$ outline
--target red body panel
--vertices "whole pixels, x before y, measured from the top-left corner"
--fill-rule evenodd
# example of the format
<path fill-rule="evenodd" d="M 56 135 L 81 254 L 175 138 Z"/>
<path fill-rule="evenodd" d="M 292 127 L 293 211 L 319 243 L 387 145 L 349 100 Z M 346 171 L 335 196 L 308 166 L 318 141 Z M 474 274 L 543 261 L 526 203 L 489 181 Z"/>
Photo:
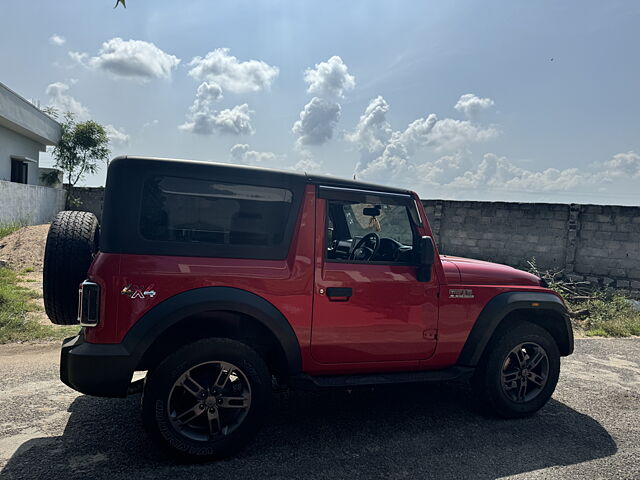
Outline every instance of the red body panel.
<path fill-rule="evenodd" d="M 537 277 L 500 265 L 450 257 L 436 257 L 430 282 L 417 282 L 415 266 L 333 264 L 324 260 L 324 200 L 316 198 L 315 186 L 307 185 L 295 233 L 287 260 L 259 260 L 140 255 L 98 254 L 89 271 L 89 278 L 102 288 L 101 322 L 97 327 L 85 328 L 86 341 L 93 343 L 119 343 L 137 320 L 149 310 L 168 298 L 191 289 L 209 286 L 228 286 L 246 290 L 262 297 L 275 306 L 289 321 L 299 341 L 304 371 L 310 374 L 338 374 L 444 368 L 454 364 L 478 315 L 486 303 L 497 294 L 512 290 L 546 290 L 538 286 Z M 334 285 L 353 288 L 353 298 L 348 302 L 332 302 L 318 291 Z M 153 297 L 133 298 L 119 293 L 127 284 L 136 289 L 156 291 Z M 449 298 L 449 288 L 472 289 L 474 299 Z M 424 212 L 418 200 L 419 213 L 423 222 L 420 234 L 432 235 Z"/>
<path fill-rule="evenodd" d="M 416 279 L 417 270 L 415 266 L 358 264 L 346 264 L 326 261 L 324 255 L 324 229 L 326 201 L 318 199 L 316 207 L 316 258 L 314 303 L 311 353 L 314 360 L 322 364 L 342 364 L 339 369 L 344 370 L 344 364 L 356 364 L 369 362 L 384 363 L 399 369 L 416 368 L 419 360 L 429 358 L 435 349 L 437 325 L 437 281 L 434 275 L 430 282 L 422 283 Z M 331 300 L 324 292 L 331 287 L 351 288 L 353 295 L 346 301 Z M 325 365 L 318 371 L 327 372 L 334 370 L 336 366 Z M 359 371 L 364 365 L 350 365 Z"/>
<path fill-rule="evenodd" d="M 461 283 L 472 285 L 507 285 L 530 286 L 539 286 L 539 278 L 532 274 L 504 265 L 478 260 L 459 257 L 443 256 L 442 259 L 444 264 L 453 265 L 457 268 Z"/>

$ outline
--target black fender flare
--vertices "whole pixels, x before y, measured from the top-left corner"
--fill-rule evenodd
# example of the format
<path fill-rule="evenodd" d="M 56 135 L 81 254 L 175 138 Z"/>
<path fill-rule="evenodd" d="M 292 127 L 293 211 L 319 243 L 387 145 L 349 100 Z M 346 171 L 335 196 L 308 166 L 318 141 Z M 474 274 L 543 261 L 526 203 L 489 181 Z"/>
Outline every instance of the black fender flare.
<path fill-rule="evenodd" d="M 122 344 L 135 360 L 136 365 L 154 341 L 169 328 L 187 317 L 201 312 L 220 311 L 234 312 L 248 315 L 261 323 L 273 333 L 283 349 L 290 376 L 299 373 L 302 365 L 300 347 L 296 334 L 286 318 L 274 305 L 258 295 L 238 288 L 217 286 L 191 289 L 166 299 L 144 314 L 131 328 L 124 338 Z"/>
<path fill-rule="evenodd" d="M 553 312 L 561 317 L 562 321 L 554 322 L 553 327 L 554 338 L 562 340 L 558 342 L 561 355 L 565 356 L 572 353 L 574 346 L 573 333 L 567 309 L 561 299 L 552 293 L 540 292 L 505 292 L 494 297 L 487 303 L 479 315 L 467 338 L 458 360 L 458 365 L 476 367 L 485 349 L 499 325 L 511 313 L 517 310 L 526 310 L 530 312 Z"/>

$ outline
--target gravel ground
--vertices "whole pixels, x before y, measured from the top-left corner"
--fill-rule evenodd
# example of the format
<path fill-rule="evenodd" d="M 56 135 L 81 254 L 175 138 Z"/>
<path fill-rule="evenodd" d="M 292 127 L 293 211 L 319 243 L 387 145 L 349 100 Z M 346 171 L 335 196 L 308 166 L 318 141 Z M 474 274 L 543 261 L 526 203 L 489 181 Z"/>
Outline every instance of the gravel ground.
<path fill-rule="evenodd" d="M 235 459 L 204 465 L 178 465 L 157 452 L 143 433 L 138 410 L 139 396 L 118 400 L 94 398 L 77 394 L 60 383 L 57 376 L 58 344 L 0 346 L 0 478 L 182 479 L 203 478 L 470 478 L 476 479 L 507 478 L 533 479 L 597 478 L 640 479 L 640 338 L 626 339 L 578 339 L 575 355 L 563 360 L 561 381 L 552 401 L 539 413 L 530 419 L 509 421 L 484 418 L 474 410 L 472 399 L 465 384 L 448 384 L 363 391 L 283 394 L 277 396 L 273 413 L 254 443 Z"/>

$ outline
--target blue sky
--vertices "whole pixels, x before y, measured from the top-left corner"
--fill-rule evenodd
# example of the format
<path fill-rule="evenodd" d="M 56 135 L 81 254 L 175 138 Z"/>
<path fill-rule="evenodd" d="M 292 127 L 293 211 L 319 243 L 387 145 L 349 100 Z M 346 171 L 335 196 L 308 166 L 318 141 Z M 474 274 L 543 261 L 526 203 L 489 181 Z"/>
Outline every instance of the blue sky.
<path fill-rule="evenodd" d="M 1 81 L 25 97 L 75 112 L 110 126 L 113 155 L 138 154 L 254 164 L 268 167 L 300 169 L 410 187 L 426 198 L 633 204 L 640 204 L 640 130 L 638 88 L 640 73 L 640 3 L 628 1 L 505 2 L 493 1 L 322 1 L 158 1 L 128 0 L 126 10 L 107 0 L 48 2 L 10 0 L 3 3 L 0 30 Z M 91 186 L 104 182 L 104 171 L 85 180 Z"/>

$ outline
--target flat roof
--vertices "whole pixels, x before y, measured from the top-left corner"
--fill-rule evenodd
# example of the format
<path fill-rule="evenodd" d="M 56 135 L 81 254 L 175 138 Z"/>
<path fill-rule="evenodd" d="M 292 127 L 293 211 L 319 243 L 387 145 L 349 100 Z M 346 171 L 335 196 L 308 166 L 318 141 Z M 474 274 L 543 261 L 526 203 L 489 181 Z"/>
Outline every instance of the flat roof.
<path fill-rule="evenodd" d="M 60 139 L 61 133 L 61 125 L 51 117 L 43 112 L 30 102 L 0 82 L 0 125 L 31 139 L 43 145 L 56 145 Z"/>
<path fill-rule="evenodd" d="M 175 163 L 179 169 L 179 164 L 192 164 L 200 166 L 208 166 L 218 169 L 224 169 L 230 172 L 234 171 L 244 176 L 248 176 L 252 173 L 259 175 L 266 173 L 277 174 L 306 183 L 319 184 L 328 186 L 377 191 L 399 194 L 412 194 L 410 190 L 381 185 L 336 177 L 288 170 L 284 170 L 209 161 L 200 161 L 184 159 L 166 158 L 139 156 L 120 156 L 115 158 L 110 162 L 110 166 L 121 163 L 125 164 L 129 160 L 136 161 L 149 162 L 149 168 L 154 163 L 165 165 L 168 163 Z"/>

